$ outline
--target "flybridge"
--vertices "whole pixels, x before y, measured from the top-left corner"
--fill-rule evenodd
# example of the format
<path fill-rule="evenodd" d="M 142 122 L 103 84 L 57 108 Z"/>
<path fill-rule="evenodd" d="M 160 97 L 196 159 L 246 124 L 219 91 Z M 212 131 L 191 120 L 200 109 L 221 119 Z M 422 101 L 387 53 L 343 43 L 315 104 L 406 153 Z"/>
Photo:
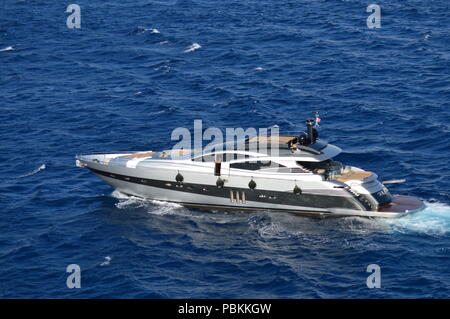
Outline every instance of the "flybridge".
<path fill-rule="evenodd" d="M 272 155 L 274 150 L 277 152 L 280 151 L 282 156 L 286 156 L 292 153 L 298 153 L 302 151 L 308 153 L 315 155 L 320 155 L 322 150 L 329 145 L 327 141 L 318 139 L 318 133 L 315 127 L 320 120 L 316 114 L 316 120 L 306 120 L 307 133 L 303 132 L 296 132 L 300 134 L 295 134 L 291 133 L 286 135 L 280 135 L 278 130 L 275 131 L 275 134 L 249 137 L 243 140 L 234 140 L 214 145 L 210 148 L 216 151 L 222 150 L 233 151 L 241 150 L 241 151 L 262 153 Z"/>
<path fill-rule="evenodd" d="M 312 119 L 306 120 L 306 132 L 300 131 L 281 134 L 277 125 L 265 128 L 256 129 L 251 127 L 246 129 L 240 128 L 227 128 L 223 130 L 216 127 L 211 127 L 204 129 L 201 120 L 194 120 L 193 135 L 189 129 L 180 127 L 173 130 L 171 136 L 172 141 L 177 140 L 177 142 L 172 148 L 161 153 L 161 158 L 168 157 L 172 159 L 179 160 L 191 158 L 197 158 L 202 155 L 234 151 L 258 153 L 262 155 L 268 155 L 277 157 L 280 153 L 284 156 L 295 155 L 322 155 L 322 150 L 329 144 L 324 141 L 318 140 L 318 133 L 316 129 L 319 125 L 320 119 L 318 113 L 316 113 L 316 118 Z M 212 141 L 206 145 L 204 141 Z M 157 155 L 152 158 L 158 158 Z"/>
<path fill-rule="evenodd" d="M 328 142 L 324 140 L 316 140 L 313 144 L 309 144 L 300 142 L 303 135 L 297 136 L 291 135 L 285 136 L 286 135 L 275 136 L 270 136 L 266 138 L 256 137 L 249 139 L 245 139 L 245 146 L 244 150 L 247 151 L 257 148 L 259 150 L 276 148 L 280 150 L 289 150 L 294 153 L 296 150 L 300 150 L 317 155 L 321 154 L 321 150 L 325 148 L 328 144 Z M 273 142 L 278 139 L 278 144 Z"/>

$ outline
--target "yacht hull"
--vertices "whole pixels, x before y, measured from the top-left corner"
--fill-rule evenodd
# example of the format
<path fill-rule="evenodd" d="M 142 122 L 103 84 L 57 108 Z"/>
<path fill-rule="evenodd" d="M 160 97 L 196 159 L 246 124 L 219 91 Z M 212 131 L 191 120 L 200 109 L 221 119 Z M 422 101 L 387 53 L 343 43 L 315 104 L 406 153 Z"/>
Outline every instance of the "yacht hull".
<path fill-rule="evenodd" d="M 293 194 L 291 187 L 281 188 L 287 181 L 279 180 L 271 180 L 272 188 L 258 186 L 252 190 L 243 182 L 227 183 L 222 187 L 218 187 L 215 183 L 217 177 L 212 176 L 208 179 L 197 173 L 182 172 L 185 177 L 184 182 L 177 182 L 175 177 L 178 171 L 143 169 L 111 166 L 90 162 L 84 164 L 98 176 L 115 189 L 126 194 L 149 199 L 177 203 L 184 206 L 208 209 L 247 211 L 256 211 L 267 210 L 305 215 L 328 216 L 398 217 L 423 209 L 423 203 L 414 197 L 402 196 L 395 196 L 391 204 L 374 211 L 365 210 L 350 194 L 341 189 L 326 190 L 321 192 L 317 189 L 297 195 Z M 262 180 L 257 180 L 258 185 L 267 186 Z M 227 176 L 228 181 L 233 179 Z"/>

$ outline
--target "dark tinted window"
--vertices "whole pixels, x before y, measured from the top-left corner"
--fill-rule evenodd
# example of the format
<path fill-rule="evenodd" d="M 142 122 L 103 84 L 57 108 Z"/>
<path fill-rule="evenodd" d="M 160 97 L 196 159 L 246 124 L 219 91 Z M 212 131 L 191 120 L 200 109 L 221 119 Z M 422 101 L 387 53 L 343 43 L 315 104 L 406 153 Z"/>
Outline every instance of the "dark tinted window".
<path fill-rule="evenodd" d="M 341 171 L 343 166 L 340 162 L 334 161 L 330 159 L 320 162 L 309 162 L 297 161 L 297 164 L 311 171 L 315 172 L 319 170 L 323 170 L 327 171 L 334 170 Z"/>
<path fill-rule="evenodd" d="M 265 168 L 276 167 L 285 167 L 285 166 L 275 163 L 268 161 L 259 161 L 253 162 L 255 161 L 248 161 L 250 162 L 246 162 L 234 163 L 230 164 L 230 168 L 242 169 L 247 170 L 257 170 Z"/>
<path fill-rule="evenodd" d="M 207 155 L 200 157 L 193 158 L 192 161 L 205 162 L 215 162 L 216 157 L 222 161 L 223 162 L 227 162 L 240 159 L 246 159 L 250 158 L 250 156 L 236 153 L 223 153 L 225 154 L 220 154 L 216 155 L 212 154 L 213 155 Z"/>

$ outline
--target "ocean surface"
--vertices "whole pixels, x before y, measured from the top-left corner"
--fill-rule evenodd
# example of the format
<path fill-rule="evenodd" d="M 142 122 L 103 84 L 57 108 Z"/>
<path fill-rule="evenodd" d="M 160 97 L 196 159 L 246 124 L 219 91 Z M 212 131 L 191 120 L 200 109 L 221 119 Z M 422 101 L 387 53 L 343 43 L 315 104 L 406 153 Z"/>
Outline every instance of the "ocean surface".
<path fill-rule="evenodd" d="M 124 0 L 118 1 L 72 0 L 81 7 L 81 29 L 69 29 L 66 24 L 68 1 L 1 0 L 0 11 L 0 298 L 450 298 L 450 3 L 446 1 L 355 1 L 182 0 L 176 1 Z M 166 149 L 172 147 L 171 131 L 178 127 L 193 128 L 193 120 L 202 119 L 204 127 L 266 127 L 276 124 L 284 130 L 304 129 L 304 120 L 318 111 L 321 115 L 320 136 L 345 149 L 337 160 L 378 173 L 380 180 L 406 178 L 407 183 L 390 185 L 391 193 L 418 196 L 427 203 L 424 212 L 393 220 L 354 218 L 321 219 L 265 212 L 245 213 L 195 210 L 161 202 L 145 201 L 115 192 L 89 171 L 75 167 L 74 155 L 83 153 Z M 81 288 L 67 289 L 67 265 L 78 264 L 81 269 Z M 381 288 L 368 289 L 366 282 L 369 264 L 379 264 L 381 271 Z M 381 6 L 381 28 L 369 29 L 366 24 L 370 2 Z"/>

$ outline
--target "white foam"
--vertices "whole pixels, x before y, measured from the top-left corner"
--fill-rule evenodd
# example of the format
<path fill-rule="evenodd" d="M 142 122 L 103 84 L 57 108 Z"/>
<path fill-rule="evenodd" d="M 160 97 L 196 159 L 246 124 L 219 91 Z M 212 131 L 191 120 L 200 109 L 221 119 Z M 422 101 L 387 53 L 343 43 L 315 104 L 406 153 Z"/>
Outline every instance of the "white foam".
<path fill-rule="evenodd" d="M 269 224 L 262 226 L 258 227 L 257 230 L 259 234 L 262 238 L 271 239 L 284 239 L 294 237 L 301 235 L 301 231 L 293 231 L 289 230 L 282 225 L 278 223 L 270 222 Z"/>
<path fill-rule="evenodd" d="M 145 206 L 146 202 L 146 200 L 145 199 L 133 196 L 127 195 L 117 190 L 114 190 L 111 195 L 113 197 L 120 200 L 119 201 L 119 202 L 115 204 L 116 207 L 120 209 L 133 208 L 137 208 Z"/>
<path fill-rule="evenodd" d="M 151 214 L 160 215 L 174 214 L 173 210 L 174 211 L 184 206 L 179 205 L 179 204 L 155 200 L 150 200 L 134 196 L 127 195 L 117 190 L 114 190 L 111 195 L 113 197 L 120 201 L 114 205 L 119 209 L 136 208 L 140 208 L 144 207 L 150 209 L 147 211 Z"/>
<path fill-rule="evenodd" d="M 130 197 L 130 196 L 123 193 L 117 190 L 114 190 L 111 194 L 111 196 L 117 199 L 129 199 Z"/>
<path fill-rule="evenodd" d="M 173 203 L 162 201 L 154 200 L 150 200 L 149 202 L 152 206 L 147 208 L 149 208 L 148 213 L 154 215 L 161 215 L 159 216 L 168 215 L 180 215 L 185 216 L 191 214 L 185 213 L 188 211 L 185 209 L 180 209 L 184 207 L 183 206 L 175 203 Z"/>
<path fill-rule="evenodd" d="M 351 217 L 339 219 L 334 226 L 347 230 L 353 233 L 359 233 L 363 234 L 373 232 L 380 232 L 392 231 L 407 234 L 416 233 L 434 236 L 442 236 L 450 233 L 450 206 L 442 203 L 434 202 L 426 202 L 426 207 L 423 211 L 398 218 L 387 219 L 379 218 L 369 219 L 361 217 Z M 111 195 L 120 201 L 114 205 L 119 209 L 136 208 L 146 208 L 149 214 L 156 215 L 175 215 L 183 217 L 204 219 L 220 223 L 235 222 L 241 219 L 239 215 L 233 216 L 228 216 L 216 215 L 206 212 L 199 214 L 194 214 L 188 209 L 178 204 L 169 202 L 154 200 L 148 200 L 141 198 L 124 194 L 116 190 Z M 294 223 L 290 218 L 298 217 L 287 215 L 286 220 L 278 216 L 275 220 L 269 217 L 269 221 L 254 220 L 254 218 L 249 218 L 248 222 L 252 228 L 256 229 L 262 238 L 291 238 L 326 230 L 328 222 L 318 227 L 302 227 L 303 219 L 301 224 Z M 317 226 L 315 221 L 313 224 Z"/>
<path fill-rule="evenodd" d="M 120 209 L 133 208 L 145 207 L 145 200 L 142 199 L 137 197 L 131 196 L 127 199 L 123 199 L 116 203 L 115 206 Z"/>
<path fill-rule="evenodd" d="M 138 31 L 139 30 L 136 34 L 142 34 L 148 32 L 155 34 L 159 34 L 161 32 L 158 29 L 154 28 L 148 28 L 142 27 L 138 27 Z"/>
<path fill-rule="evenodd" d="M 105 261 L 104 261 L 99 265 L 103 267 L 103 266 L 107 266 L 110 265 L 110 260 L 111 262 L 112 258 L 113 257 L 107 256 L 105 257 Z"/>
<path fill-rule="evenodd" d="M 167 73 L 170 72 L 171 68 L 171 67 L 167 65 L 164 65 L 154 68 L 155 72 L 156 71 L 162 70 L 163 73 Z"/>
<path fill-rule="evenodd" d="M 184 52 L 185 53 L 193 52 L 194 51 L 201 48 L 201 45 L 197 43 L 193 43 L 192 45 L 187 48 Z"/>
<path fill-rule="evenodd" d="M 201 211 L 193 210 L 182 205 L 176 203 L 154 200 L 148 200 L 149 207 L 148 213 L 154 215 L 164 216 L 165 215 L 176 216 L 186 218 L 192 220 L 196 220 L 204 222 L 210 222 L 220 224 L 234 223 L 245 219 L 245 214 L 238 214 L 236 215 L 221 211 L 215 211 L 203 210 Z"/>
<path fill-rule="evenodd" d="M 385 222 L 391 226 L 395 231 L 402 233 L 420 233 L 433 236 L 441 236 L 450 233 L 450 206 L 442 203 L 434 202 L 435 203 L 425 202 L 426 208 L 422 211 L 399 218 L 385 220 Z"/>
<path fill-rule="evenodd" d="M 42 165 L 38 167 L 38 168 L 27 174 L 23 175 L 22 175 L 16 178 L 22 178 L 31 176 L 36 174 L 40 172 L 41 171 L 46 169 L 46 165 L 44 164 L 42 164 Z"/>
<path fill-rule="evenodd" d="M 363 235 L 378 232 L 388 233 L 417 234 L 421 234 L 431 236 L 445 236 L 450 234 L 450 206 L 442 203 L 436 203 L 426 202 L 426 207 L 423 211 L 397 218 L 376 218 L 354 217 L 345 217 L 333 219 L 324 219 L 324 221 L 304 219 L 300 217 L 287 214 L 283 215 L 282 214 L 276 215 L 269 214 L 267 219 L 263 219 L 254 216 L 248 220 L 251 228 L 255 229 L 262 238 L 270 239 L 297 238 L 299 237 L 324 234 L 332 228 L 339 229 L 340 232 L 348 232 Z"/>
<path fill-rule="evenodd" d="M 255 68 L 254 69 L 254 70 L 259 71 L 261 71 L 265 69 L 261 67 L 257 67 Z"/>
<path fill-rule="evenodd" d="M 154 205 L 158 206 L 171 207 L 175 208 L 179 208 L 183 207 L 182 205 L 175 203 L 168 202 L 164 201 L 152 200 L 150 202 Z"/>
<path fill-rule="evenodd" d="M 2 49 L 0 49 L 0 52 L 11 51 L 16 49 L 12 46 L 10 46 Z"/>

